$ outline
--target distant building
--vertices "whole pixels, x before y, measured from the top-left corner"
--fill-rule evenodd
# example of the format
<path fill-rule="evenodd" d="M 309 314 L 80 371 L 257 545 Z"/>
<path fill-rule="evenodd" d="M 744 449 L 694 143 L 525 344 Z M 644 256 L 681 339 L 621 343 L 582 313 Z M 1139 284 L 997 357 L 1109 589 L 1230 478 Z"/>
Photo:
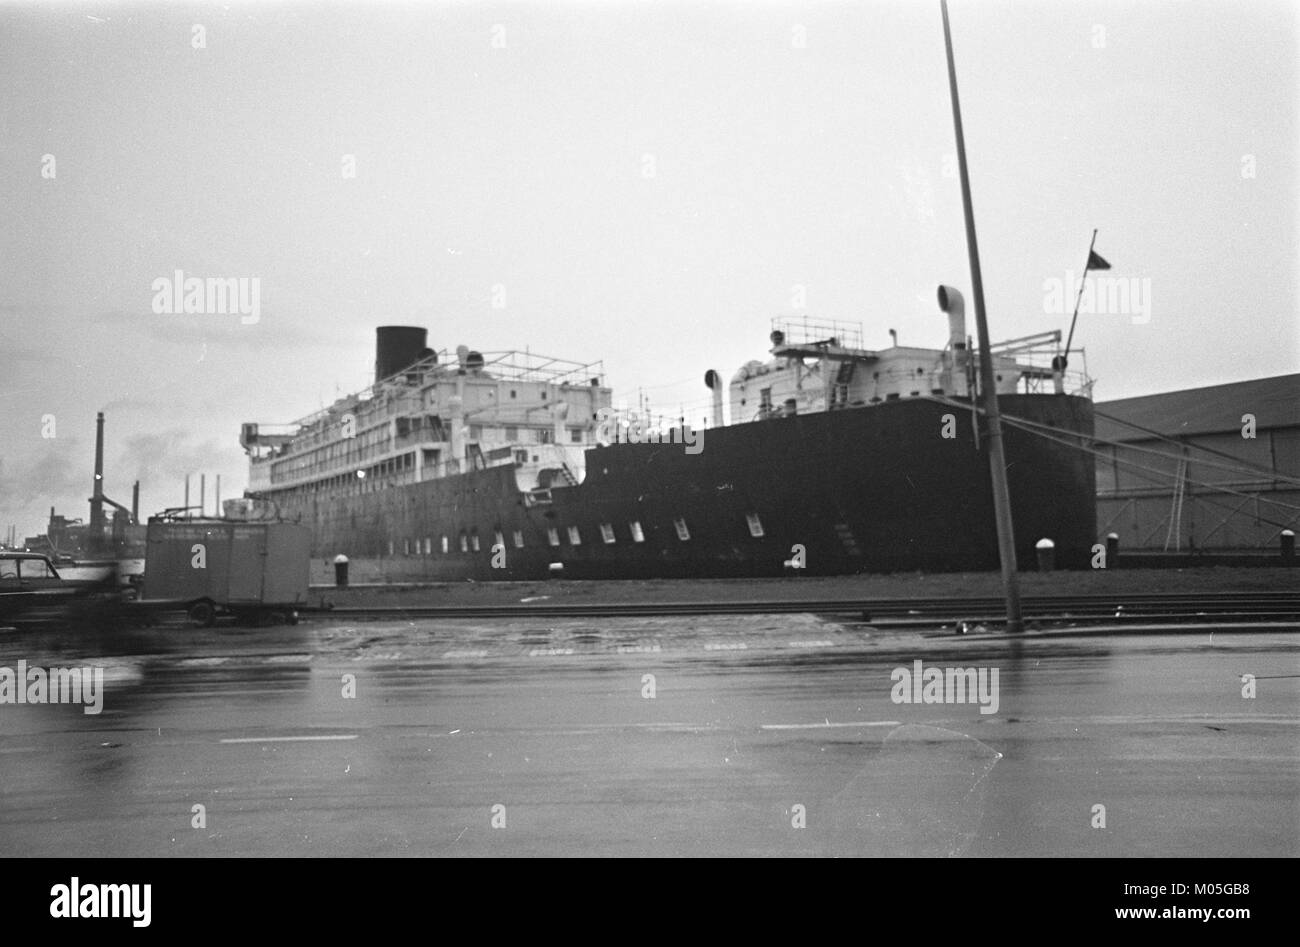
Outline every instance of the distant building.
<path fill-rule="evenodd" d="M 145 527 L 131 522 L 131 515 L 116 509 L 96 543 L 90 526 L 79 518 L 73 519 L 57 514 L 52 507 L 46 534 L 24 538 L 24 549 L 44 553 L 57 557 L 83 558 L 94 555 L 109 556 L 143 556 Z"/>
<path fill-rule="evenodd" d="M 36 536 L 25 537 L 24 545 L 27 550 L 59 556 L 82 556 L 88 544 L 88 527 L 80 518 L 72 519 L 56 513 L 52 506 L 46 533 Z"/>
<path fill-rule="evenodd" d="M 137 558 L 143 556 L 146 539 L 145 527 L 139 524 L 139 480 L 134 484 L 131 508 L 109 498 L 103 491 L 104 434 L 105 416 L 101 411 L 96 416 L 96 439 L 93 481 L 89 522 L 58 515 L 52 506 L 46 534 L 24 538 L 25 549 L 64 559 L 79 559 L 89 557 Z M 105 505 L 114 508 L 110 516 L 105 516 Z"/>
<path fill-rule="evenodd" d="M 1098 524 L 1100 535 L 1118 533 L 1121 549 L 1170 551 L 1241 551 L 1277 548 L 1282 529 L 1300 530 L 1300 373 L 1241 382 L 1096 403 Z"/>

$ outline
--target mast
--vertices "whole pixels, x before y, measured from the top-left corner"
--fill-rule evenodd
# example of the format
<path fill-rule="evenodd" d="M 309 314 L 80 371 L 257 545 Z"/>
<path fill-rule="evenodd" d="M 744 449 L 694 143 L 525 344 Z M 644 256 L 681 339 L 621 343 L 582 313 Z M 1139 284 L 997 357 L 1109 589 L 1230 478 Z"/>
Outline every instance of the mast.
<path fill-rule="evenodd" d="M 979 366 L 984 409 L 988 425 L 988 447 L 999 552 L 1006 604 L 1008 632 L 1019 632 L 1023 630 L 1013 527 L 1001 425 L 986 315 L 963 132 L 947 4 L 947 0 L 941 0 L 941 5 L 953 117 L 974 308 L 980 351 Z"/>

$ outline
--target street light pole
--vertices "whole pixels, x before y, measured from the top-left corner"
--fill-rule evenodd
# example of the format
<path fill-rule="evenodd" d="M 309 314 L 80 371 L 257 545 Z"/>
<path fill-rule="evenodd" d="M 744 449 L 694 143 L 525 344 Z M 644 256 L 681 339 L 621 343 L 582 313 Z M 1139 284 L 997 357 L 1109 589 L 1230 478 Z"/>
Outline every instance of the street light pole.
<path fill-rule="evenodd" d="M 1013 527 L 1001 425 L 977 244 L 947 5 L 947 0 L 941 0 L 941 5 L 954 126 L 974 308 L 980 355 L 979 365 L 984 410 L 988 425 L 988 447 L 999 552 L 1005 594 L 1008 632 L 1019 632 L 1023 630 Z"/>

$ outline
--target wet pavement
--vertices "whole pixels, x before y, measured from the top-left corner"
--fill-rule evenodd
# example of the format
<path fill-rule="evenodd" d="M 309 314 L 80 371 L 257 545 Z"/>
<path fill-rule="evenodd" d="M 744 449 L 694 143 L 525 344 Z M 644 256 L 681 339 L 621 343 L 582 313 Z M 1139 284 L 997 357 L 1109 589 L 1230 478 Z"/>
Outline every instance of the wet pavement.
<path fill-rule="evenodd" d="M 544 621 L 313 622 L 263 629 L 166 627 L 91 638 L 56 632 L 0 633 L 0 668 L 103 666 L 102 711 L 88 715 L 81 705 L 0 703 L 0 854 L 89 856 L 210 855 L 925 855 L 1215 856 L 1300 855 L 1300 635 L 1285 627 L 1162 634 L 966 636 L 888 633 L 806 615 Z"/>

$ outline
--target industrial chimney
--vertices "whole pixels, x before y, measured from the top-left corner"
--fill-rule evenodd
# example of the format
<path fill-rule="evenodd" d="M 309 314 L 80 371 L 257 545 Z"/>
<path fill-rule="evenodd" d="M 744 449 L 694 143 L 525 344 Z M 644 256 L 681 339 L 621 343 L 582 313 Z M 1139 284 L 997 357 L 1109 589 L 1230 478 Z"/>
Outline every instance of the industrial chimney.
<path fill-rule="evenodd" d="M 89 551 L 98 552 L 102 544 L 104 529 L 103 485 L 104 453 L 104 414 L 100 411 L 97 415 L 97 425 L 92 496 L 90 500 L 90 517 L 88 543 Z"/>

